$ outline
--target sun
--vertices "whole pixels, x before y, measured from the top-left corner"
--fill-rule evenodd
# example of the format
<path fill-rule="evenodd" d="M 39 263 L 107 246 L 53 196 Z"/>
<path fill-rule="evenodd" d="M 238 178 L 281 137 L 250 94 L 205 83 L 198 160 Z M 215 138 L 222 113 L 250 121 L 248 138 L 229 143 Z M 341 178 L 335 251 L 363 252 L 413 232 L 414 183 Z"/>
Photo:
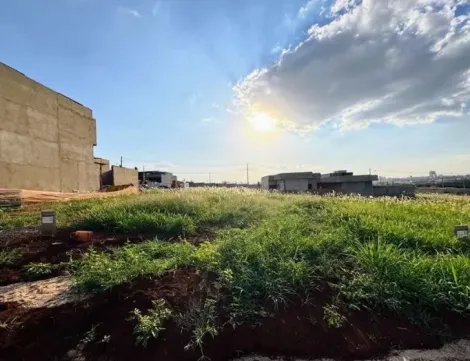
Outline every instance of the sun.
<path fill-rule="evenodd" d="M 250 119 L 249 120 L 253 128 L 256 132 L 269 132 L 274 130 L 276 126 L 276 120 L 272 118 L 268 115 L 264 113 L 258 113 Z"/>

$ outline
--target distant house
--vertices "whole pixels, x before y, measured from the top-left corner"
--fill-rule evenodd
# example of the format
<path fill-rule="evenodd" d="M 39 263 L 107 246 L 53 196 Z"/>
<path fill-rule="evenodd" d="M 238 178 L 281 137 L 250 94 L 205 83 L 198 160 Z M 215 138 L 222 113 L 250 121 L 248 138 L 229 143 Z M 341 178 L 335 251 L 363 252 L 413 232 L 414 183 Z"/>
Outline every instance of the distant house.
<path fill-rule="evenodd" d="M 146 171 L 144 172 L 139 172 L 138 175 L 140 184 L 146 184 L 152 187 L 160 187 L 171 188 L 174 181 L 177 182 L 177 177 L 173 175 L 173 174 L 169 172 L 157 171 Z"/>
<path fill-rule="evenodd" d="M 316 193 L 326 193 L 333 192 L 345 194 L 358 194 L 366 196 L 373 195 L 374 193 L 373 181 L 379 180 L 377 175 L 355 175 L 351 172 L 344 170 L 340 170 L 332 173 L 324 174 L 309 172 L 283 173 L 275 175 L 271 175 L 263 177 L 261 183 L 261 188 L 265 190 L 276 190 L 289 192 L 310 191 Z"/>

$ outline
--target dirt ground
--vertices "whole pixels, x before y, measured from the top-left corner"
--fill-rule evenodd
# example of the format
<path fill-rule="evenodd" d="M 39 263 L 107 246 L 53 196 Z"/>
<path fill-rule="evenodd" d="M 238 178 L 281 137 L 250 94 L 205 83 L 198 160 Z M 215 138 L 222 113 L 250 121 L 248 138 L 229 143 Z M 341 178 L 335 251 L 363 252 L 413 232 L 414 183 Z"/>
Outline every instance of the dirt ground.
<path fill-rule="evenodd" d="M 416 350 L 394 351 L 380 360 L 383 361 L 466 361 L 470 360 L 470 340 L 460 340 L 458 341 L 444 345 L 442 348 L 430 350 Z M 236 359 L 235 361 L 285 361 L 285 358 L 269 358 L 264 356 L 255 355 L 251 356 Z M 332 359 L 311 359 L 307 361 L 336 361 Z M 306 361 L 308 360 L 302 359 L 292 358 L 291 361 Z M 364 360 L 367 361 L 375 361 L 373 360 Z"/>
<path fill-rule="evenodd" d="M 91 247 L 100 250 L 106 250 L 114 247 L 118 247 L 128 243 L 139 243 L 159 236 L 158 234 L 152 233 L 144 233 L 122 234 L 107 232 L 93 232 L 91 242 L 77 242 L 74 237 L 75 230 L 69 229 L 59 230 L 54 237 L 42 237 L 37 227 L 30 227 L 19 230 L 9 231 L 0 231 L 0 249 L 17 250 L 20 254 L 19 258 L 13 263 L 4 266 L 0 266 L 0 286 L 8 285 L 14 283 L 26 281 L 22 272 L 23 267 L 30 263 L 47 263 L 58 265 L 71 259 L 79 259 L 86 250 Z M 214 234 L 208 231 L 206 231 L 186 239 L 185 240 L 194 244 L 198 244 L 214 238 Z M 59 266 L 50 274 L 44 277 L 50 278 L 62 275 L 67 275 L 65 269 Z M 181 239 L 166 239 L 169 241 L 181 241 Z"/>
<path fill-rule="evenodd" d="M 229 323 L 224 311 L 224 300 L 217 305 L 220 316 L 216 323 L 220 331 L 215 338 L 205 337 L 203 349 L 187 348 L 192 336 L 173 321 L 168 321 L 163 332 L 157 340 L 151 340 L 146 348 L 135 345 L 134 322 L 130 320 L 130 312 L 136 308 L 144 311 L 152 306 L 152 300 L 164 298 L 176 312 L 185 310 L 204 299 L 209 289 L 210 275 L 203 275 L 193 268 L 182 269 L 155 279 L 137 279 L 132 284 L 122 285 L 99 296 L 79 297 L 71 291 L 72 282 L 66 271 L 59 268 L 42 280 L 34 282 L 25 282 L 21 269 L 30 262 L 43 262 L 55 264 L 78 258 L 91 246 L 105 251 L 129 242 L 139 242 L 156 236 L 147 234 L 118 234 L 95 232 L 90 242 L 80 243 L 73 238 L 73 230 L 62 230 L 52 239 L 44 239 L 32 228 L 7 237 L 9 243 L 1 243 L 0 248 L 18 249 L 22 254 L 13 264 L 0 268 L 0 303 L 0 361 L 58 360 L 63 361 L 121 361 L 128 360 L 191 361 L 206 357 L 214 361 L 223 361 L 255 354 L 286 357 L 292 360 L 296 357 L 305 358 L 363 359 L 386 355 L 391 349 L 434 349 L 442 346 L 442 339 L 431 336 L 418 327 L 391 314 L 374 315 L 363 311 L 341 310 L 347 321 L 339 328 L 328 326 L 324 319 L 323 306 L 331 302 L 332 292 L 327 286 L 321 287 L 307 305 L 294 298 L 285 308 L 267 310 L 274 316 L 265 318 L 257 326 L 243 325 L 235 328 Z M 453 339 L 470 334 L 470 322 L 460 319 L 447 317 L 449 334 Z M 210 239 L 214 234 L 206 233 L 188 239 L 195 244 Z"/>
<path fill-rule="evenodd" d="M 0 288 L 0 361 L 35 360 L 74 360 L 119 361 L 129 360 L 192 361 L 202 357 L 200 349 L 185 350 L 185 346 L 190 342 L 191 336 L 172 321 L 167 322 L 166 329 L 158 339 L 150 341 L 147 348 L 134 345 L 133 322 L 129 320 L 130 311 L 136 308 L 144 310 L 150 307 L 153 299 L 163 298 L 177 310 L 182 310 L 204 297 L 207 279 L 193 268 L 186 268 L 156 279 L 140 279 L 129 285 L 120 286 L 103 295 L 87 299 L 76 299 L 70 295 L 70 283 L 67 278 L 61 277 L 33 284 L 17 284 L 15 293 L 11 286 Z M 259 326 L 246 325 L 234 328 L 222 318 L 217 321 L 221 330 L 215 338 L 205 337 L 203 350 L 204 355 L 214 361 L 221 361 L 252 354 L 309 358 L 361 359 L 377 357 L 386 354 L 392 349 L 425 349 L 442 347 L 442 341 L 437 337 L 428 335 L 418 327 L 389 314 L 373 315 L 366 312 L 345 312 L 347 322 L 339 328 L 329 327 L 323 319 L 323 307 L 330 299 L 328 289 L 320 289 L 307 306 L 294 299 L 288 307 L 273 312 L 275 317 L 265 318 Z M 451 329 L 455 331 L 454 337 L 470 333 L 470 325 L 462 320 L 449 320 Z"/>

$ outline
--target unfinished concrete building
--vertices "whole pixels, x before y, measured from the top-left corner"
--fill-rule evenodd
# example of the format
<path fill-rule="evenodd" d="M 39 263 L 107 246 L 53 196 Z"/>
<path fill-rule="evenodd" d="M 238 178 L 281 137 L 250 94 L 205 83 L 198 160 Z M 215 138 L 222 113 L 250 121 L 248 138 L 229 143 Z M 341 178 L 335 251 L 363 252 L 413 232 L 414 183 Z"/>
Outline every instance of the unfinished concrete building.
<path fill-rule="evenodd" d="M 173 174 L 169 172 L 159 171 L 144 171 L 138 173 L 139 181 L 141 184 L 145 184 L 151 187 L 160 187 L 171 188 L 173 183 L 177 181 L 177 177 L 173 175 Z"/>
<path fill-rule="evenodd" d="M 97 144 L 96 123 L 91 110 L 69 98 L 42 85 L 10 67 L 0 63 L 0 188 L 15 188 L 52 191 L 94 191 L 100 188 L 99 174 L 100 170 L 93 156 L 93 148 Z"/>
<path fill-rule="evenodd" d="M 353 175 L 353 173 L 342 170 L 331 173 L 324 174 L 309 172 L 287 173 L 283 173 L 275 175 L 271 175 L 263 177 L 261 183 L 261 188 L 267 190 L 277 190 L 289 192 L 309 191 L 313 193 L 328 193 L 332 192 L 346 194 L 358 194 L 366 196 L 373 195 L 374 193 L 373 181 L 379 180 L 377 175 Z"/>

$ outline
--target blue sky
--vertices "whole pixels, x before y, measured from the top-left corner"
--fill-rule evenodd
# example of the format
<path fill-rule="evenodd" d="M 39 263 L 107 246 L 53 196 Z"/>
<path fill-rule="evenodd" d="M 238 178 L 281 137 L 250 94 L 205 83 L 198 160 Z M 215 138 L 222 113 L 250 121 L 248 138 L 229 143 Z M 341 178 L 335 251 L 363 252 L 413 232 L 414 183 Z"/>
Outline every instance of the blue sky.
<path fill-rule="evenodd" d="M 470 173 L 470 118 L 468 114 L 469 84 L 454 85 L 470 68 L 470 61 L 463 48 L 451 53 L 452 59 L 437 63 L 426 58 L 428 52 L 416 53 L 413 58 L 429 67 L 416 65 L 404 55 L 395 57 L 393 64 L 402 62 L 404 66 L 390 68 L 389 77 L 383 75 L 369 80 L 368 76 L 379 63 L 369 65 L 367 74 L 346 60 L 354 57 L 334 48 L 348 40 L 320 34 L 333 34 L 335 27 L 342 27 L 343 35 L 352 30 L 364 37 L 374 33 L 371 28 L 346 26 L 360 18 L 359 10 L 378 17 L 384 15 L 355 1 L 293 0 L 137 0 L 129 1 L 107 0 L 17 0 L 3 3 L 0 19 L 0 60 L 42 83 L 92 108 L 98 125 L 98 144 L 94 155 L 110 159 L 115 165 L 123 155 L 125 165 L 169 170 L 186 179 L 208 180 L 208 173 L 216 181 L 246 180 L 246 163 L 250 163 L 250 180 L 254 181 L 266 173 L 302 170 L 326 171 L 345 168 L 364 174 L 371 168 L 381 175 L 394 176 L 420 175 L 434 169 L 441 173 Z M 435 26 L 417 22 L 412 7 L 404 7 L 402 12 L 390 14 L 415 28 L 413 40 L 427 49 L 430 36 L 438 43 L 445 37 L 445 33 L 430 33 Z M 435 8 L 432 19 L 442 15 L 443 32 L 447 21 L 460 16 L 460 28 L 453 33 L 467 33 L 469 8 L 449 0 L 450 11 Z M 248 119 L 260 111 L 275 121 L 276 129 L 258 133 Z M 377 59 L 390 49 L 410 49 L 404 38 L 391 37 L 398 40 L 387 48 L 362 49 Z M 267 69 L 264 75 L 247 78 L 248 74 L 261 69 Z M 420 81 L 396 91 L 397 87 L 419 77 Z M 441 78 L 429 76 L 418 69 L 424 69 L 431 74 L 442 74 Z M 453 83 L 444 87 L 444 79 L 454 79 Z M 329 73 L 333 62 L 340 70 Z M 446 73 L 451 64 L 457 71 Z M 424 96 L 413 98 L 407 91 Z M 439 102 L 426 101 L 434 96 Z M 235 85 L 247 85 L 240 91 Z M 316 23 L 316 30 L 308 30 Z M 413 73 L 403 69 L 417 69 Z"/>

